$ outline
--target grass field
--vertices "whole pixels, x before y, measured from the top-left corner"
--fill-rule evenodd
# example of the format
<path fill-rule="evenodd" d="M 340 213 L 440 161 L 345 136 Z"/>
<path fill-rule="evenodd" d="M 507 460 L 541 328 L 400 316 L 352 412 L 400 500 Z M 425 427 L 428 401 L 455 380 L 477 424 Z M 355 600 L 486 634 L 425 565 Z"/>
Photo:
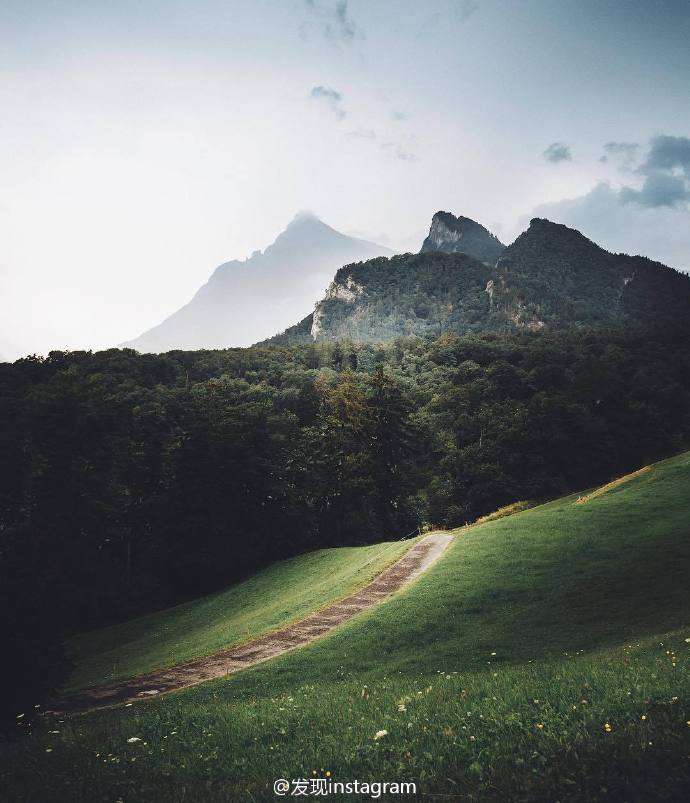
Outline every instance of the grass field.
<path fill-rule="evenodd" d="M 228 590 L 118 625 L 77 636 L 70 643 L 77 665 L 67 684 L 69 691 L 125 678 L 217 652 L 288 624 L 366 584 L 369 580 L 402 555 L 415 541 L 389 542 L 370 546 L 320 550 L 275 564 Z"/>
<path fill-rule="evenodd" d="M 235 676 L 127 708 L 39 724 L 31 736 L 1 748 L 3 800 L 60 801 L 274 801 L 273 780 L 329 775 L 335 781 L 415 781 L 422 801 L 682 801 L 690 794 L 690 455 L 684 453 L 579 504 L 578 494 L 461 531 L 441 560 L 407 590 L 312 645 Z"/>

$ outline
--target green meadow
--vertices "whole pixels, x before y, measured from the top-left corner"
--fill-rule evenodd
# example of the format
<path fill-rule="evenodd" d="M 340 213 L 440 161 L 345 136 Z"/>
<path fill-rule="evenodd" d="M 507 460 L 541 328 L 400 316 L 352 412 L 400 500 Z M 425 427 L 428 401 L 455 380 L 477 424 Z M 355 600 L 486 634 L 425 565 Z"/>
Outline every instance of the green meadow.
<path fill-rule="evenodd" d="M 284 626 L 333 601 L 346 596 L 369 581 L 404 553 L 414 541 L 382 543 L 370 546 L 318 550 L 296 558 L 275 564 L 228 590 L 118 625 L 86 633 L 71 640 L 70 647 L 77 665 L 67 685 L 72 690 L 126 678 L 217 652 Z"/>
<path fill-rule="evenodd" d="M 595 495 L 593 489 L 458 531 L 444 557 L 408 588 L 313 644 L 236 675 L 132 706 L 67 718 L 39 720 L 27 735 L 1 747 L 3 801 L 274 801 L 273 780 L 324 777 L 337 781 L 415 782 L 419 801 L 682 801 L 690 794 L 690 453 L 686 452 Z M 176 646 L 172 633 L 164 650 L 139 657 L 136 650 L 167 621 L 173 629 L 180 609 L 77 640 L 85 660 L 72 685 L 110 678 L 108 663 L 116 662 L 118 672 L 139 671 L 186 649 L 203 651 L 226 638 L 244 638 L 326 601 L 326 592 L 252 616 L 249 608 L 271 608 L 270 581 L 256 588 L 251 603 L 238 599 L 227 608 L 231 619 L 246 605 L 245 624 L 223 633 L 223 605 L 213 608 L 217 642 L 205 636 L 193 647 Z M 342 549 L 324 553 L 333 566 L 364 561 L 365 551 Z M 311 569 L 302 572 L 300 562 L 318 560 L 311 555 L 290 562 L 292 570 L 311 583 Z M 194 605 L 179 633 L 194 641 Z M 392 557 L 385 545 L 367 554 L 382 564 Z M 364 575 L 345 571 L 341 591 Z"/>

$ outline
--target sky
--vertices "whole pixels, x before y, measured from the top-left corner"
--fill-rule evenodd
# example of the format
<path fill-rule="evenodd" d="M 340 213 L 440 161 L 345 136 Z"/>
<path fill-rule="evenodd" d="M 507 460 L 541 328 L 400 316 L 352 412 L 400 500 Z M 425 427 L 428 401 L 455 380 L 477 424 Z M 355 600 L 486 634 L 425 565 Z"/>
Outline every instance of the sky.
<path fill-rule="evenodd" d="M 0 354 L 4 359 L 56 349 L 107 348 L 140 334 L 186 303 L 218 264 L 268 246 L 299 210 L 311 210 L 336 229 L 403 251 L 419 249 L 434 212 L 440 209 L 475 218 L 509 244 L 535 214 L 574 226 L 608 249 L 642 254 L 690 271 L 690 4 L 684 0 L 395 0 L 117 0 L 2 0 L 0 12 Z"/>

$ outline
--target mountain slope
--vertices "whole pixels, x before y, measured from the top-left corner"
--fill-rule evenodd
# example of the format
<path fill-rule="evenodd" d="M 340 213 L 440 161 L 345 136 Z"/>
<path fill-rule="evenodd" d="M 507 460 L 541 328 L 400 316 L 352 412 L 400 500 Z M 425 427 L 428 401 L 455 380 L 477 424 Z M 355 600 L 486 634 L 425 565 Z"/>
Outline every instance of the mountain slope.
<path fill-rule="evenodd" d="M 92 801 L 94 788 L 106 799 L 116 799 L 126 789 L 131 800 L 161 801 L 250 799 L 272 801 L 275 778 L 327 777 L 334 781 L 386 779 L 415 782 L 425 796 L 450 796 L 482 801 L 663 801 L 687 799 L 690 780 L 687 701 L 690 697 L 689 629 L 690 607 L 685 580 L 690 564 L 688 537 L 690 456 L 687 452 L 583 497 L 571 496 L 495 521 L 460 530 L 444 558 L 408 589 L 313 644 L 234 677 L 146 703 L 41 725 L 26 744 L 4 745 L 2 761 L 12 769 L 6 799 Z M 189 797 L 188 789 L 201 789 L 201 797 Z"/>
<path fill-rule="evenodd" d="M 258 251 L 245 261 L 231 261 L 219 266 L 190 302 L 157 326 L 123 345 L 144 352 L 159 352 L 176 349 L 220 348 L 251 345 L 286 327 L 313 305 L 338 268 L 346 263 L 392 253 L 387 249 L 373 243 L 343 235 L 310 214 L 300 214 L 275 241 L 262 252 Z"/>
<path fill-rule="evenodd" d="M 69 641 L 75 660 L 75 669 L 67 684 L 69 691 L 108 683 L 211 654 L 284 626 L 364 585 L 410 547 L 410 542 L 387 542 L 369 546 L 319 550 L 277 563 L 227 590 L 145 616 L 138 619 L 80 635 Z"/>
<path fill-rule="evenodd" d="M 373 341 L 409 335 L 492 332 L 508 333 L 524 330 L 588 328 L 657 323 L 664 324 L 690 321 L 690 277 L 643 257 L 609 253 L 573 229 L 541 219 L 533 219 L 528 230 L 501 253 L 494 265 L 457 251 L 430 250 L 427 240 L 421 254 L 380 258 L 341 268 L 312 315 L 276 338 L 273 342 L 290 343 L 346 338 Z"/>
<path fill-rule="evenodd" d="M 461 216 L 457 217 L 447 212 L 439 211 L 433 216 L 429 234 L 422 245 L 421 252 L 434 251 L 441 251 L 447 253 L 463 253 L 488 264 L 493 265 L 505 249 L 504 245 L 490 232 L 483 226 L 469 218 Z"/>
<path fill-rule="evenodd" d="M 686 321 L 690 318 L 690 276 L 643 257 L 609 253 L 573 229 L 539 218 L 531 220 L 530 227 L 499 257 L 489 290 L 491 311 L 501 310 L 516 328 L 538 329 L 547 326 L 554 328 L 642 323 Z"/>

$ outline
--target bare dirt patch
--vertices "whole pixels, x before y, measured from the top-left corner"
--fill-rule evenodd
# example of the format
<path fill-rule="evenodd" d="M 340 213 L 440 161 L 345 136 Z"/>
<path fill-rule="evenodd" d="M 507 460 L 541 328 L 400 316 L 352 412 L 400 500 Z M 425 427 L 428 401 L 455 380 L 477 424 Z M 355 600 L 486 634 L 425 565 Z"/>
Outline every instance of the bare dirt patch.
<path fill-rule="evenodd" d="M 300 646 L 308 644 L 359 613 L 373 607 L 420 575 L 442 554 L 453 536 L 435 532 L 419 541 L 400 559 L 363 588 L 347 597 L 324 608 L 289 626 L 212 655 L 115 683 L 86 689 L 76 694 L 54 700 L 46 713 L 64 714 L 78 713 L 146 699 L 194 685 L 235 672 L 262 662 Z"/>

